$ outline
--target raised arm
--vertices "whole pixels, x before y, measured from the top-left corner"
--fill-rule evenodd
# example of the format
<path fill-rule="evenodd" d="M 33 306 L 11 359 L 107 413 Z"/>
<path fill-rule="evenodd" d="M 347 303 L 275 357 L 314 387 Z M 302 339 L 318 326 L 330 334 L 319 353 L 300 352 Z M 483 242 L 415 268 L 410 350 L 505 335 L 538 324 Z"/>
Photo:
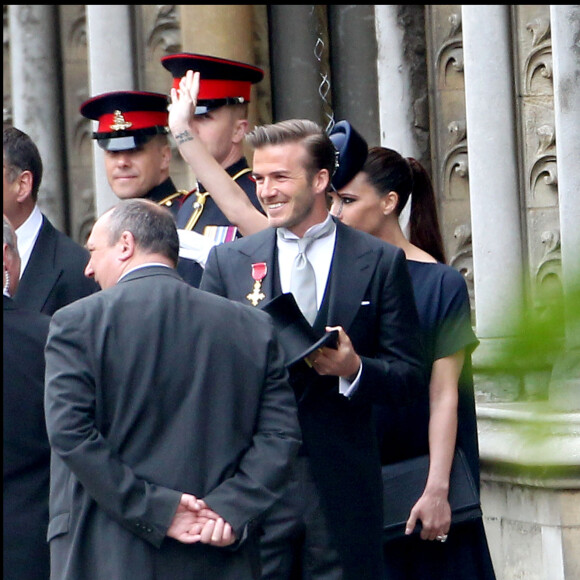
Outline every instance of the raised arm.
<path fill-rule="evenodd" d="M 211 193 L 212 198 L 230 222 L 237 227 L 241 234 L 246 236 L 268 227 L 268 219 L 255 208 L 245 193 L 209 152 L 199 138 L 194 129 L 189 122 L 193 115 L 196 105 L 199 88 L 199 72 L 190 71 L 181 79 L 179 89 L 171 88 L 171 103 L 169 113 L 169 126 L 183 159 L 189 164 L 196 176 L 207 188 Z"/>

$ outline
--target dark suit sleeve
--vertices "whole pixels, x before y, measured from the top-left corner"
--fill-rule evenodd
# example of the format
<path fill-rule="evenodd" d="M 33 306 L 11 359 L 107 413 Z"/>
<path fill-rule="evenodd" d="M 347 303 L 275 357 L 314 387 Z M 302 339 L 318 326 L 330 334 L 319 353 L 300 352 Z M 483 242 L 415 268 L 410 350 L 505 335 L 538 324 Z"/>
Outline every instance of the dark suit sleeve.
<path fill-rule="evenodd" d="M 93 329 L 89 322 L 90 318 L 78 302 L 56 312 L 52 318 L 45 352 L 46 358 L 46 371 L 45 410 L 47 430 L 52 450 L 76 476 L 91 497 L 114 519 L 140 537 L 159 547 L 173 518 L 181 496 L 180 492 L 152 484 L 138 477 L 129 466 L 122 462 L 98 429 L 95 405 L 96 394 L 93 376 L 98 372 L 98 357 L 92 352 L 90 346 Z"/>
<path fill-rule="evenodd" d="M 402 250 L 398 250 L 388 268 L 386 277 L 380 291 L 381 307 L 379 311 L 379 350 L 376 357 L 361 356 L 363 367 L 359 387 L 353 397 L 353 401 L 366 400 L 376 404 L 408 404 L 414 401 L 426 387 L 428 379 L 424 364 L 424 354 L 421 333 L 413 291 L 405 256 Z"/>
<path fill-rule="evenodd" d="M 295 396 L 289 384 L 282 350 L 270 318 L 263 312 L 238 304 L 239 308 L 250 311 L 245 314 L 250 318 L 248 326 L 255 328 L 255 333 L 266 333 L 266 347 L 264 381 L 261 391 L 259 411 L 251 444 L 241 459 L 234 475 L 223 482 L 204 498 L 208 505 L 230 523 L 241 540 L 259 523 L 259 517 L 281 496 L 283 488 L 289 477 L 291 464 L 297 454 L 301 439 Z"/>

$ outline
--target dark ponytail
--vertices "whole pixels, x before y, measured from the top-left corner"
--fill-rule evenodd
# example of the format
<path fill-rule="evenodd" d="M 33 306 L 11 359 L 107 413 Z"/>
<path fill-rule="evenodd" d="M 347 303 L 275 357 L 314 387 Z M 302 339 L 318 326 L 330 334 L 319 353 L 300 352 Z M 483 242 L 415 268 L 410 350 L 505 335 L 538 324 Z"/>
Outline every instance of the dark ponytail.
<path fill-rule="evenodd" d="M 367 159 L 362 170 L 367 176 L 369 182 L 382 197 L 393 191 L 398 194 L 398 203 L 394 213 L 399 216 L 408 200 L 410 194 L 412 194 L 412 202 L 410 216 L 410 242 L 428 253 L 440 262 L 446 263 L 444 247 L 439 224 L 434 192 L 430 178 L 426 171 L 419 162 L 412 158 L 406 159 L 394 150 L 383 147 L 374 147 L 369 150 Z"/>
<path fill-rule="evenodd" d="M 446 263 L 445 251 L 439 223 L 435 196 L 431 180 L 425 168 L 414 158 L 407 158 L 413 174 L 412 202 L 410 216 L 410 242 L 432 255 L 439 262 Z"/>

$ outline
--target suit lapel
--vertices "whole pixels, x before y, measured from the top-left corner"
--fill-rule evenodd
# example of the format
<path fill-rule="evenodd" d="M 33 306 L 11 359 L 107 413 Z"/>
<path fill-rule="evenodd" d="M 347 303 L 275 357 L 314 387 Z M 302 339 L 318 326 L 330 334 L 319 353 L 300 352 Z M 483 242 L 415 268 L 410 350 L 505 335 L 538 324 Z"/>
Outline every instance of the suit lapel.
<path fill-rule="evenodd" d="M 260 290 L 265 297 L 257 303 L 257 307 L 261 308 L 269 301 L 277 295 L 276 288 L 280 287 L 276 279 L 278 272 L 275 231 L 272 227 L 247 238 L 245 238 L 246 242 L 238 251 L 245 256 L 245 259 L 240 261 L 240 269 L 236 274 L 240 284 L 241 302 L 252 305 L 247 296 L 253 292 L 255 281 L 252 276 L 252 264 L 266 263 L 267 272 L 260 285 Z"/>
<path fill-rule="evenodd" d="M 28 263 L 20 281 L 17 294 L 18 298 L 30 308 L 36 310 L 41 310 L 52 290 L 62 273 L 62 269 L 55 264 L 56 244 L 56 231 L 43 215 L 43 222 Z"/>
<path fill-rule="evenodd" d="M 324 300 L 328 302 L 328 311 L 327 324 L 332 326 L 341 325 L 347 332 L 358 312 L 366 290 L 375 272 L 377 262 L 379 258 L 378 252 L 357 235 L 353 235 L 354 230 L 337 221 L 337 233 L 335 249 L 332 263 L 329 284 Z"/>

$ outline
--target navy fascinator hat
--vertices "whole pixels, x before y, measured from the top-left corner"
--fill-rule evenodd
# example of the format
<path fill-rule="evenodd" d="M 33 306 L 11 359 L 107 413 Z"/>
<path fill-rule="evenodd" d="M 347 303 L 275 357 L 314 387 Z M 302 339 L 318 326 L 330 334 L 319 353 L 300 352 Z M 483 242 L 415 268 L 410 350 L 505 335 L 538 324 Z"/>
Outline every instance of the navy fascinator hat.
<path fill-rule="evenodd" d="M 338 166 L 332 178 L 332 185 L 334 189 L 339 190 L 352 180 L 355 176 L 363 167 L 367 157 L 368 151 L 368 145 L 366 141 L 354 128 L 348 121 L 343 120 L 336 123 L 330 132 L 329 136 L 338 153 Z"/>

